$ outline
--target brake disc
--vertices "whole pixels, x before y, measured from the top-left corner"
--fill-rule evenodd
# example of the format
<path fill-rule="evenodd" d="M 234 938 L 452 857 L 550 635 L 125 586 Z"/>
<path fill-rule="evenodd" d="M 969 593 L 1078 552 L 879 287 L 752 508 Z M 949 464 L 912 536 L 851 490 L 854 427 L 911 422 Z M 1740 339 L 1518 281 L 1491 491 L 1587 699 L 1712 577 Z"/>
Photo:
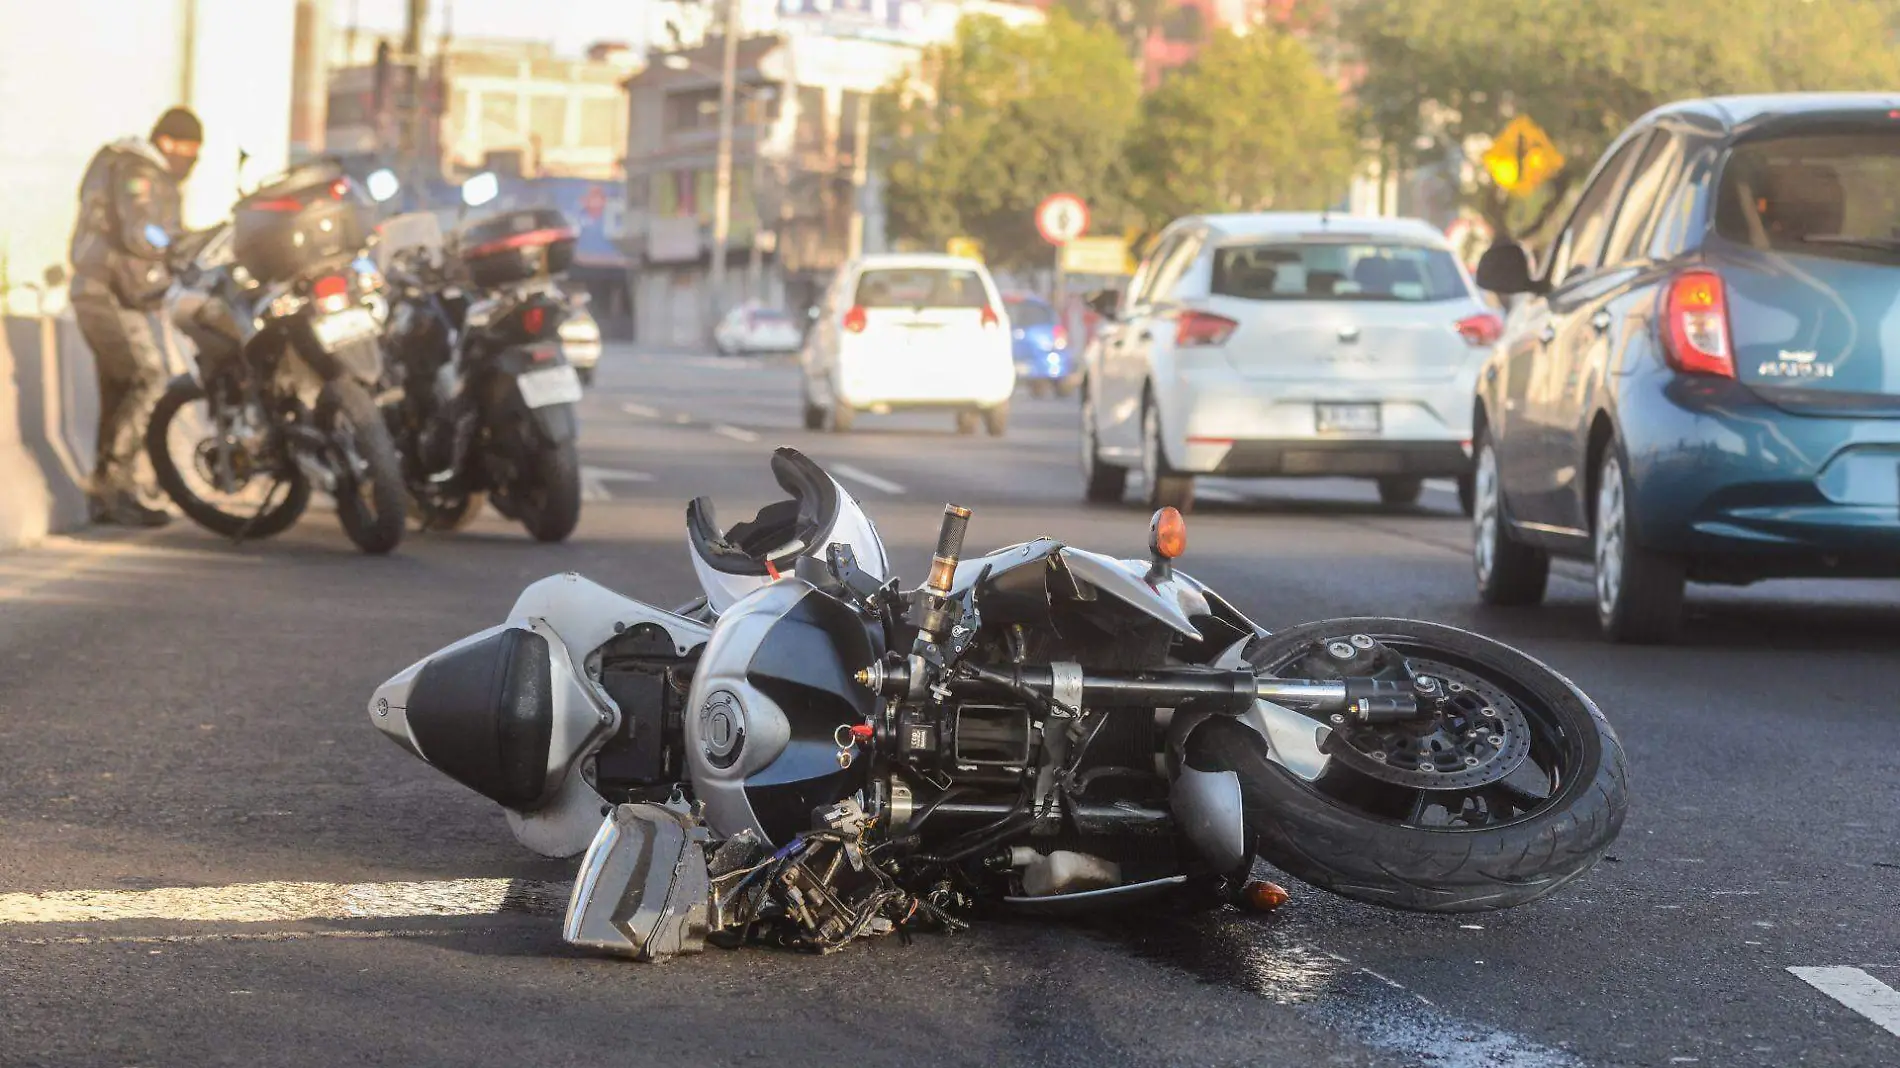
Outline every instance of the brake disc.
<path fill-rule="evenodd" d="M 1532 731 L 1529 721 L 1517 704 L 1500 689 L 1475 674 L 1445 664 L 1419 659 L 1408 660 L 1415 676 L 1437 678 L 1447 693 L 1441 712 L 1428 720 L 1364 726 L 1345 725 L 1342 717 L 1334 717 L 1333 729 L 1324 747 L 1327 754 L 1367 777 L 1407 787 L 1431 790 L 1465 790 L 1499 781 L 1513 773 L 1529 755 Z"/>

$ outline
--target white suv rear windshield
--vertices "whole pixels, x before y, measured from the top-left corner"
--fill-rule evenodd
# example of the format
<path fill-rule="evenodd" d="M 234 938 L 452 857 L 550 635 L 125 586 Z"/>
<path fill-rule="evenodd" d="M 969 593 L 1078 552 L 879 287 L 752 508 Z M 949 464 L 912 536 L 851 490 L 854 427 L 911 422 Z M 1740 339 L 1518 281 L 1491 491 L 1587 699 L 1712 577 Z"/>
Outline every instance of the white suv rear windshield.
<path fill-rule="evenodd" d="M 1862 134 L 1791 136 L 1737 145 L 1723 173 L 1715 212 L 1717 233 L 1729 241 L 1847 259 L 1877 259 L 1888 263 L 1900 256 L 1900 133 L 1886 131 Z"/>
<path fill-rule="evenodd" d="M 1393 243 L 1351 243 L 1334 241 L 1322 243 L 1269 243 L 1223 247 L 1215 251 L 1211 291 L 1216 295 L 1259 301 L 1445 301 L 1469 296 L 1453 256 L 1443 250 Z"/>
<path fill-rule="evenodd" d="M 876 268 L 863 271 L 858 280 L 854 304 L 866 308 L 983 308 L 989 304 L 988 293 L 980 276 L 973 270 L 938 268 Z"/>

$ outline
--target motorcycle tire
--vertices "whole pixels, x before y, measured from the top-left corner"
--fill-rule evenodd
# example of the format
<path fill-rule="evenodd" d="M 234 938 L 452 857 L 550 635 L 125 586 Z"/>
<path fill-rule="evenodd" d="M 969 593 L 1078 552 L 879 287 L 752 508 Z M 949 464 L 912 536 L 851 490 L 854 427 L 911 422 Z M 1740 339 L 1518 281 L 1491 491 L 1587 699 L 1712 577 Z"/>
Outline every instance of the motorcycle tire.
<path fill-rule="evenodd" d="M 1304 624 L 1259 639 L 1246 655 L 1258 671 L 1299 677 L 1287 668 L 1318 642 L 1365 633 L 1408 657 L 1455 665 L 1504 690 L 1523 709 L 1532 729 L 1531 757 L 1561 749 L 1571 765 L 1560 771 L 1554 793 L 1526 814 L 1495 826 L 1425 828 L 1369 811 L 1296 775 L 1272 759 L 1262 736 L 1237 720 L 1216 718 L 1198 727 L 1188 740 L 1187 761 L 1197 769 L 1234 771 L 1240 780 L 1246 832 L 1256 855 L 1307 883 L 1345 897 L 1395 909 L 1441 913 L 1490 911 L 1522 905 L 1544 897 L 1587 872 L 1609 848 L 1623 823 L 1627 807 L 1626 760 L 1617 737 L 1593 702 L 1562 675 L 1521 652 L 1472 632 L 1428 622 L 1380 618 L 1349 618 Z M 1443 800 L 1458 796 L 1458 791 L 1413 791 Z M 1344 768 L 1349 781 L 1374 782 Z"/>
<path fill-rule="evenodd" d="M 171 425 L 187 405 L 205 400 L 203 388 L 195 379 L 173 384 L 158 400 L 149 419 L 146 436 L 146 449 L 155 480 L 169 498 L 196 524 L 225 538 L 263 539 L 279 535 L 296 523 L 307 508 L 311 494 L 311 486 L 302 471 L 292 464 L 281 478 L 286 487 L 277 503 L 255 515 L 229 513 L 198 496 L 190 487 L 171 454 L 168 437 Z"/>
<path fill-rule="evenodd" d="M 560 542 L 569 537 L 578 524 L 581 508 L 581 482 L 577 450 L 573 442 L 569 441 L 540 449 L 529 463 L 525 478 L 533 490 L 523 493 L 519 487 L 513 495 L 519 511 L 519 519 L 534 538 L 542 542 Z"/>
<path fill-rule="evenodd" d="M 367 390 L 355 380 L 341 379 L 327 383 L 319 396 L 315 414 L 318 428 L 330 436 L 348 430 L 356 451 L 366 467 L 367 485 L 357 485 L 355 472 L 339 473 L 336 505 L 339 522 L 349 539 L 365 554 L 384 555 L 398 547 L 406 528 L 408 497 L 398 456 L 386 423 Z"/>

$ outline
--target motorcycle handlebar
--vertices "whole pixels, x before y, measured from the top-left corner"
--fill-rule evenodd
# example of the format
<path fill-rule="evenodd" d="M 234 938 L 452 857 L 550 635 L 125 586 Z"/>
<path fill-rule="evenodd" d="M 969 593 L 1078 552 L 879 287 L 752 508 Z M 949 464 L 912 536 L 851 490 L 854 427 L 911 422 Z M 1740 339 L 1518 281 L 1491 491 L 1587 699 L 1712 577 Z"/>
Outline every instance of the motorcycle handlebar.
<path fill-rule="evenodd" d="M 972 513 L 970 509 L 953 504 L 946 504 L 930 573 L 924 587 L 927 591 L 939 597 L 945 597 L 949 595 Z"/>

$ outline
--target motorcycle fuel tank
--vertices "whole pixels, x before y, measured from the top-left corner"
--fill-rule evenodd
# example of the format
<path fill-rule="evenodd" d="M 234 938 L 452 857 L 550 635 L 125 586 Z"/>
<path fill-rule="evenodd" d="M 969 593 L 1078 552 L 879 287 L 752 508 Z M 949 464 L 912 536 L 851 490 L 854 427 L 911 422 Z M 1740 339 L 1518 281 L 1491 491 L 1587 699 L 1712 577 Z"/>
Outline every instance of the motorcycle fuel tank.
<path fill-rule="evenodd" d="M 869 757 L 854 745 L 839 746 L 840 727 L 868 722 L 876 707 L 876 696 L 853 680 L 854 674 L 879 656 L 865 624 L 848 606 L 799 579 L 787 577 L 745 596 L 720 617 L 695 675 L 685 719 L 687 757 L 696 798 L 706 805 L 706 819 L 718 836 L 730 837 L 748 829 L 772 845 L 783 845 L 811 825 L 813 810 L 849 796 L 863 787 Z"/>

